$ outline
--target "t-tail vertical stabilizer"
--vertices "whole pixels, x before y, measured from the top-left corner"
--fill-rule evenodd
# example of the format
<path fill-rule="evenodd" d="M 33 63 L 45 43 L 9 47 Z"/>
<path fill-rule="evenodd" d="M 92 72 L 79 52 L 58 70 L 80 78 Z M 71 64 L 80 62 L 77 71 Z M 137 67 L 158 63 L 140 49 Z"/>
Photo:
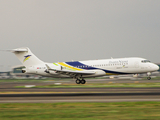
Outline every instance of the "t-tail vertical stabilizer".
<path fill-rule="evenodd" d="M 45 62 L 42 61 L 38 58 L 31 52 L 29 48 L 25 47 L 21 47 L 23 48 L 19 48 L 10 50 L 11 52 L 15 54 L 20 61 L 25 67 L 29 67 L 35 65 L 43 64 Z"/>

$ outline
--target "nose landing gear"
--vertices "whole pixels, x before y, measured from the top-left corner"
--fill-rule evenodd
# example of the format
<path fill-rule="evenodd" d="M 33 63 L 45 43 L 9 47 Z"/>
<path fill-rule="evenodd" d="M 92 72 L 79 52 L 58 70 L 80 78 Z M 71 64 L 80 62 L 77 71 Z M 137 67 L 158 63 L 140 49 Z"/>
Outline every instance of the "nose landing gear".
<path fill-rule="evenodd" d="M 146 74 L 148 75 L 147 79 L 150 80 L 151 80 L 151 76 L 150 78 L 151 73 L 149 72 Z"/>
<path fill-rule="evenodd" d="M 151 77 L 147 77 L 148 80 L 151 80 Z"/>

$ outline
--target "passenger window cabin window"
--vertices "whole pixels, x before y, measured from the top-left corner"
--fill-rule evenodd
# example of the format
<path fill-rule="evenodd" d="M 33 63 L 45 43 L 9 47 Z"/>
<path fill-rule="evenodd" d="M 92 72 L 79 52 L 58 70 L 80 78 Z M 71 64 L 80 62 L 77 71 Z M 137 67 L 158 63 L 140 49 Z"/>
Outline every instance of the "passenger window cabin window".
<path fill-rule="evenodd" d="M 144 60 L 140 61 L 143 63 L 151 62 L 148 60 Z"/>

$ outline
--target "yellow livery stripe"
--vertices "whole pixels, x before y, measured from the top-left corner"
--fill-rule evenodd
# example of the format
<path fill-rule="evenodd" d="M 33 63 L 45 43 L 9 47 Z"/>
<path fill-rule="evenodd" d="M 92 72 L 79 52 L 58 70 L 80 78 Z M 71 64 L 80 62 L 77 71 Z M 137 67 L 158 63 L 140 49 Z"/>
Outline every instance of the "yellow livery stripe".
<path fill-rule="evenodd" d="M 75 70 L 82 71 L 83 69 L 76 68 L 68 65 L 62 62 L 58 62 L 58 64 L 62 65 L 61 66 L 69 68 Z"/>

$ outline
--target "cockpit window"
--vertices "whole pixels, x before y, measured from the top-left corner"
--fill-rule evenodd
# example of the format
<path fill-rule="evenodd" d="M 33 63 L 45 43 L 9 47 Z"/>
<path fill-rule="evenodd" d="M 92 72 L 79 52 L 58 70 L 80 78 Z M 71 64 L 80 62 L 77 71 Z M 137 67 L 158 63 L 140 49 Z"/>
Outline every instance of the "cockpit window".
<path fill-rule="evenodd" d="M 145 63 L 151 62 L 148 60 L 143 60 L 140 62 Z"/>

